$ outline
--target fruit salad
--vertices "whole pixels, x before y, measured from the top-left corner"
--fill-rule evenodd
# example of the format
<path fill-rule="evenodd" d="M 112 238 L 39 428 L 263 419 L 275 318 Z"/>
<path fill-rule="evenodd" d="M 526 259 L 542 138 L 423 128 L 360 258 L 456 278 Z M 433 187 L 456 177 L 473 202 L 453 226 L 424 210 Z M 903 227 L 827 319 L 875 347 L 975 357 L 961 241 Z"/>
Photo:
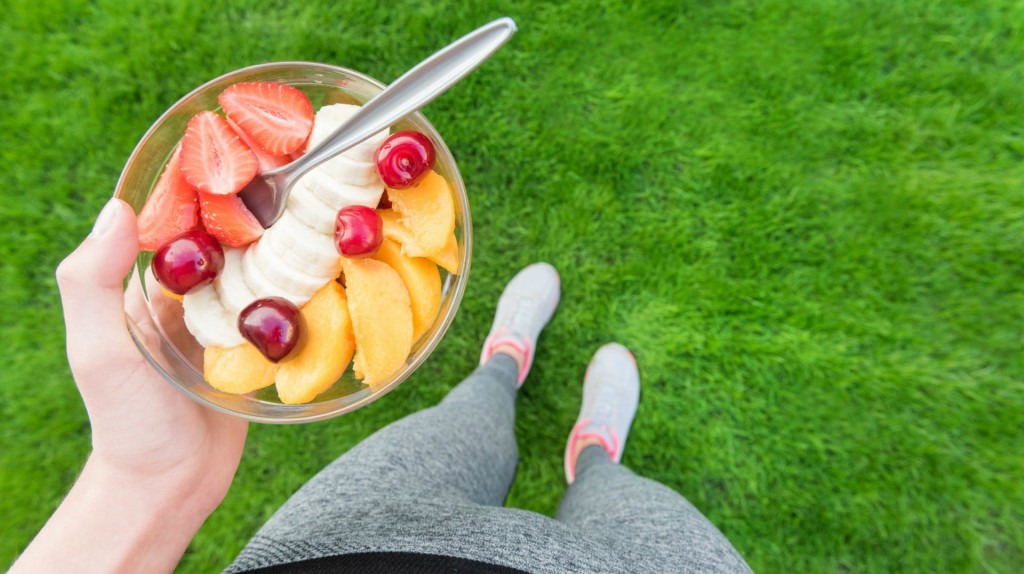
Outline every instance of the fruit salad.
<path fill-rule="evenodd" d="M 315 168 L 294 185 L 281 219 L 265 230 L 236 195 L 260 173 L 289 163 L 323 141 L 359 109 L 355 104 L 334 103 L 315 108 L 304 92 L 292 86 L 271 82 L 241 82 L 225 88 L 218 97 L 219 109 L 193 115 L 138 216 L 141 249 L 152 251 L 152 273 L 168 295 L 180 298 L 184 324 L 203 349 L 203 377 L 210 386 L 225 393 L 246 394 L 274 385 L 278 399 L 287 405 L 312 402 L 351 369 L 355 378 L 372 389 L 385 383 L 403 368 L 415 343 L 434 325 L 442 300 L 442 273 L 459 274 L 459 250 L 455 232 L 455 209 L 450 182 L 435 169 L 435 143 L 417 130 L 383 131 Z"/>

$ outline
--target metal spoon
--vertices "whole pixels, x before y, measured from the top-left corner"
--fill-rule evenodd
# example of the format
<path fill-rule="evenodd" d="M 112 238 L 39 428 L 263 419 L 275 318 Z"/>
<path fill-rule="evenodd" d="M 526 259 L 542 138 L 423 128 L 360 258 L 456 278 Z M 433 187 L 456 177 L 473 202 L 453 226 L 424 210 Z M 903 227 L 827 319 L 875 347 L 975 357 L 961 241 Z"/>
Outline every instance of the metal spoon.
<path fill-rule="evenodd" d="M 239 192 L 239 197 L 265 228 L 270 226 L 282 215 L 289 194 L 296 181 L 315 167 L 363 141 L 425 105 L 467 75 L 505 43 L 516 30 L 514 20 L 506 17 L 494 21 L 464 36 L 411 69 L 369 101 L 345 123 L 318 145 L 296 160 L 284 166 L 262 173 Z"/>

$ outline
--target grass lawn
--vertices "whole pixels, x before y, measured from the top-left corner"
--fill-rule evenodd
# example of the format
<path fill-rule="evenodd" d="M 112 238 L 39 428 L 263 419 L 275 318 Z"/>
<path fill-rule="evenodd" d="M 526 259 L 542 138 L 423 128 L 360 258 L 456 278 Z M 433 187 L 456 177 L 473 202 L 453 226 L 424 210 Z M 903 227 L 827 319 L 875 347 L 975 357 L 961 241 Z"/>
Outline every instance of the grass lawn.
<path fill-rule="evenodd" d="M 0 23 L 0 148 L 5 184 L 0 210 L 0 358 L 0 567 L 11 564 L 59 502 L 89 451 L 89 427 L 63 355 L 63 326 L 52 270 L 87 232 L 138 138 L 163 110 L 193 87 L 233 68 L 271 60 L 314 60 L 344 65 L 388 81 L 452 39 L 497 16 L 514 16 L 521 31 L 495 58 L 424 111 L 454 150 L 470 193 L 475 235 L 473 270 L 461 311 L 439 350 L 415 376 L 388 397 L 350 416 L 304 426 L 252 426 L 241 469 L 225 502 L 201 529 L 179 570 L 209 573 L 225 566 L 276 507 L 317 470 L 379 427 L 437 401 L 474 366 L 499 291 L 516 267 L 547 259 L 563 272 L 563 304 L 542 339 L 533 374 L 520 397 L 518 427 L 521 463 L 508 504 L 552 515 L 563 489 L 561 453 L 578 405 L 579 385 L 591 352 L 612 338 L 634 349 L 640 363 L 644 395 L 624 463 L 678 490 L 714 521 L 758 572 L 1015 572 L 1024 562 L 1024 6 L 1013 0 L 887 1 L 393 2 L 385 13 L 372 1 L 320 2 L 10 0 Z"/>

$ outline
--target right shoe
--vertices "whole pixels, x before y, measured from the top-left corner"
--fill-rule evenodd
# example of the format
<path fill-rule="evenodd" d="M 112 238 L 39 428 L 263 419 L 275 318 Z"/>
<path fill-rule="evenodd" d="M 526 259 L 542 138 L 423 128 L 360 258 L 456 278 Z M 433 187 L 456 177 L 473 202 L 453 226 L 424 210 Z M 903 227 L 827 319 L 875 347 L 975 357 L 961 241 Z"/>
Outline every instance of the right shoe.
<path fill-rule="evenodd" d="M 633 354 L 624 346 L 616 343 L 610 343 L 601 347 L 594 355 L 589 365 L 584 378 L 582 403 L 578 418 L 567 440 L 564 463 L 567 482 L 571 485 L 575 479 L 577 458 L 582 451 L 581 444 L 595 443 L 601 446 L 615 463 L 620 463 L 628 433 L 637 410 L 640 392 L 638 368 Z"/>

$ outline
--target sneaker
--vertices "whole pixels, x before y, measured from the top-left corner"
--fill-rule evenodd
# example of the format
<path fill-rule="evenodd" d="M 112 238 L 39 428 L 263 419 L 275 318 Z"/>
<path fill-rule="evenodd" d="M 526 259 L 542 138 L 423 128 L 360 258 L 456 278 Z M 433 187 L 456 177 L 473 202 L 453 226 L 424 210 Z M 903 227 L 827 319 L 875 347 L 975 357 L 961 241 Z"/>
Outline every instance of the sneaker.
<path fill-rule="evenodd" d="M 581 451 L 580 443 L 585 441 L 600 444 L 609 455 L 613 462 L 620 463 L 628 433 L 638 406 L 640 390 L 638 370 L 634 356 L 626 347 L 616 343 L 610 343 L 601 347 L 594 355 L 585 374 L 581 407 L 578 419 L 568 438 L 565 455 L 565 473 L 569 484 L 574 483 L 576 472 L 576 461 Z"/>
<path fill-rule="evenodd" d="M 491 330 L 484 343 L 480 360 L 482 366 L 500 346 L 508 346 L 517 350 L 523 355 L 524 359 L 516 384 L 521 387 L 532 364 L 537 337 L 554 313 L 560 298 L 560 278 L 554 267 L 546 263 L 534 263 L 521 270 L 506 286 L 499 300 Z"/>

